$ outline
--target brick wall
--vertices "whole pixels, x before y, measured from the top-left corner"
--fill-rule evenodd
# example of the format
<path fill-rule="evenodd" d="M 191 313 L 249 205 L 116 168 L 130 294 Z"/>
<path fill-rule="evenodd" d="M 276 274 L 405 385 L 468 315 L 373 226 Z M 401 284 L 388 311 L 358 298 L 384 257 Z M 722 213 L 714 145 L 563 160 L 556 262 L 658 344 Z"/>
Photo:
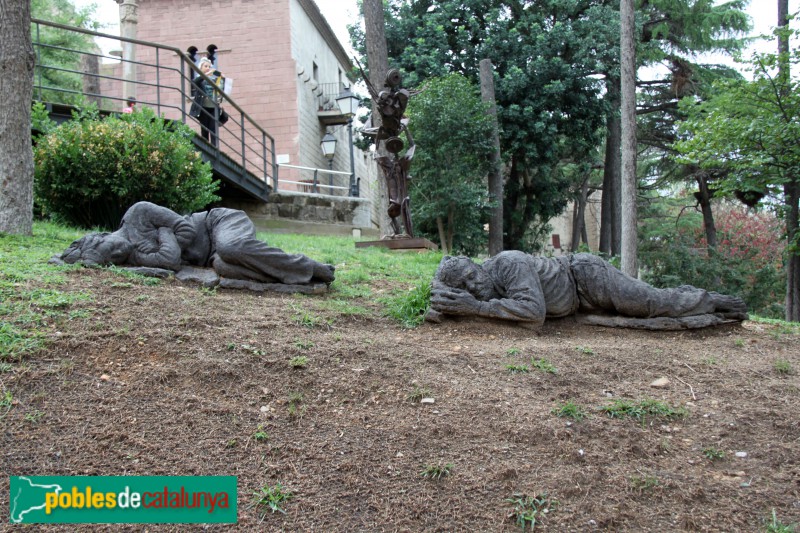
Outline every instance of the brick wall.
<path fill-rule="evenodd" d="M 318 25 L 327 25 L 307 0 L 140 0 L 139 11 L 138 38 L 186 50 L 191 45 L 202 51 L 211 43 L 218 46 L 218 66 L 225 76 L 234 80 L 232 97 L 238 105 L 275 139 L 275 154 L 288 156 L 290 164 L 328 169 L 328 162 L 322 155 L 319 144 L 326 130 L 317 117 L 317 98 L 313 91 L 318 83 L 348 82 L 344 74 L 350 66 L 342 64 L 342 52 L 335 53 L 329 44 L 332 33 L 323 36 Z M 339 141 L 332 169 L 346 172 L 350 170 L 349 142 L 346 127 L 337 127 L 332 131 Z M 356 175 L 362 178 L 362 186 L 375 175 L 373 160 L 356 149 Z M 179 118 L 183 104 L 175 94 L 166 98 L 162 95 L 162 112 L 169 118 Z M 139 46 L 136 60 L 146 63 L 156 62 L 155 52 Z M 155 101 L 155 92 L 139 85 L 136 95 L 140 101 Z M 171 76 L 162 70 L 160 82 L 181 86 L 178 73 Z M 137 75 L 139 79 L 155 78 L 155 70 L 139 65 Z M 347 185 L 347 176 L 336 177 L 336 185 Z M 227 136 L 222 130 L 220 136 L 223 147 Z M 308 176 L 286 176 L 292 179 L 308 179 Z M 314 64 L 317 64 L 317 80 L 313 80 Z M 161 57 L 160 63 L 174 59 Z M 289 184 L 282 189 L 294 189 Z M 309 16 L 309 8 L 316 19 Z"/>

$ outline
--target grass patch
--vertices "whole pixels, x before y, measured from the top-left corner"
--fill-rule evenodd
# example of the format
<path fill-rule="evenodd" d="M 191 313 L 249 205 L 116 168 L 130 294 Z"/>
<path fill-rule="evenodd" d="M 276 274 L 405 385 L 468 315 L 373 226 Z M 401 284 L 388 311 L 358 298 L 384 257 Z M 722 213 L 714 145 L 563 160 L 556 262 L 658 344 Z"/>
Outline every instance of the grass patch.
<path fill-rule="evenodd" d="M 432 393 L 430 389 L 416 385 L 415 385 L 411 393 L 407 396 L 408 400 L 415 403 L 419 403 L 423 398 L 430 397 Z"/>
<path fill-rule="evenodd" d="M 612 418 L 633 418 L 642 422 L 647 417 L 670 419 L 680 419 L 688 416 L 688 412 L 684 407 L 674 408 L 663 402 L 650 399 L 641 400 L 637 402 L 624 399 L 620 399 L 600 408 L 600 410 Z"/>
<path fill-rule="evenodd" d="M 266 510 L 270 510 L 272 513 L 279 512 L 286 515 L 284 507 L 285 503 L 293 498 L 293 494 L 289 491 L 279 482 L 274 486 L 264 486 L 254 493 L 254 504 L 258 507 L 264 509 L 266 515 Z"/>
<path fill-rule="evenodd" d="M 82 236 L 85 232 L 48 223 L 35 222 L 32 236 L 0 234 L 0 361 L 18 360 L 43 348 L 45 344 L 45 327 L 68 318 L 69 308 L 77 302 L 92 300 L 92 296 L 88 293 L 64 290 L 67 280 L 64 273 L 81 267 L 49 265 L 47 261 L 54 255 L 61 252 L 73 241 Z"/>
<path fill-rule="evenodd" d="M 259 442 L 263 442 L 269 440 L 269 435 L 265 430 L 262 425 L 259 425 L 254 433 L 252 437 L 255 441 Z"/>
<path fill-rule="evenodd" d="M 398 321 L 406 328 L 414 328 L 424 321 L 425 314 L 428 310 L 430 305 L 431 284 L 429 279 L 425 279 L 409 290 L 406 294 L 402 294 L 381 299 L 381 302 L 386 305 L 386 314 Z"/>
<path fill-rule="evenodd" d="M 35 424 L 39 422 L 45 413 L 39 410 L 34 410 L 29 412 L 24 415 L 24 420 L 31 423 L 31 424 Z"/>
<path fill-rule="evenodd" d="M 299 305 L 291 304 L 292 311 L 294 312 L 292 319 L 296 324 L 310 329 L 324 327 L 329 327 L 333 324 L 333 319 L 327 319 L 315 314 Z"/>
<path fill-rule="evenodd" d="M 726 455 L 724 451 L 713 447 L 707 447 L 702 450 L 703 455 L 707 458 L 712 461 L 724 459 Z"/>
<path fill-rule="evenodd" d="M 505 501 L 512 504 L 513 508 L 508 516 L 511 519 L 524 530 L 529 527 L 533 531 L 535 527 L 550 512 L 556 509 L 557 505 L 557 501 L 549 498 L 546 492 L 539 495 L 529 496 L 520 493 L 516 493 Z"/>
<path fill-rule="evenodd" d="M 4 418 L 12 408 L 14 404 L 14 399 L 12 393 L 6 389 L 0 396 L 0 421 Z"/>
<path fill-rule="evenodd" d="M 43 332 L 32 330 L 24 330 L 16 327 L 8 322 L 0 322 L 0 361 L 9 361 L 21 359 L 25 354 L 37 351 L 44 345 L 44 341 Z"/>
<path fill-rule="evenodd" d="M 538 370 L 547 373 L 557 374 L 557 370 L 550 362 L 543 358 L 541 359 L 531 358 L 531 367 Z"/>
<path fill-rule="evenodd" d="M 650 491 L 662 485 L 657 477 L 650 475 L 634 475 L 629 478 L 630 486 L 633 491 L 640 493 Z"/>
<path fill-rule="evenodd" d="M 288 403 L 287 407 L 289 416 L 290 418 L 298 420 L 303 417 L 305 413 L 306 407 L 303 403 L 303 397 L 302 393 L 294 392 L 289 395 Z"/>
<path fill-rule="evenodd" d="M 575 403 L 570 400 L 560 405 L 553 408 L 552 413 L 553 414 L 560 418 L 568 418 L 576 421 L 580 421 L 588 417 L 586 410 L 581 406 Z"/>
<path fill-rule="evenodd" d="M 316 345 L 311 341 L 297 340 L 294 342 L 294 346 L 302 350 L 309 350 L 309 349 L 314 347 Z"/>
<path fill-rule="evenodd" d="M 330 296 L 340 300 L 369 299 L 383 301 L 388 306 L 402 306 L 401 302 L 391 303 L 408 297 L 409 287 L 417 288 L 421 281 L 430 282 L 442 257 L 442 253 L 432 251 L 415 254 L 402 254 L 379 247 L 355 248 L 352 237 L 340 236 L 316 236 L 285 234 L 268 234 L 259 233 L 258 237 L 291 253 L 302 253 L 318 261 L 336 265 L 336 279 L 330 286 Z"/>
<path fill-rule="evenodd" d="M 451 474 L 454 465 L 451 462 L 446 464 L 434 464 L 424 465 L 422 471 L 420 472 L 420 476 L 427 479 L 438 480 Z"/>
<path fill-rule="evenodd" d="M 315 302 L 317 308 L 331 311 L 344 316 L 369 316 L 373 313 L 364 306 L 358 305 L 347 299 L 341 298 L 332 298 Z"/>
<path fill-rule="evenodd" d="M 783 320 L 767 318 L 758 316 L 751 315 L 749 319 L 754 322 L 767 325 L 773 326 L 774 332 L 780 335 L 800 335 L 800 324 L 795 322 L 787 322 Z"/>
<path fill-rule="evenodd" d="M 524 365 L 510 364 L 506 364 L 505 367 L 508 372 L 513 374 L 524 373 L 529 373 L 530 369 L 528 366 Z"/>
<path fill-rule="evenodd" d="M 776 511 L 773 507 L 771 515 L 771 519 L 765 522 L 765 533 L 796 533 L 796 524 L 785 524 L 778 520 Z"/>
<path fill-rule="evenodd" d="M 306 367 L 308 363 L 308 357 L 304 356 L 294 356 L 289 361 L 289 365 L 293 368 L 298 369 L 302 369 Z"/>
<path fill-rule="evenodd" d="M 791 364 L 788 360 L 779 359 L 773 362 L 773 368 L 777 374 L 782 376 L 786 376 L 791 374 L 793 370 Z"/>
<path fill-rule="evenodd" d="M 111 266 L 107 268 L 119 276 L 129 280 L 129 285 L 152 286 L 158 286 L 162 281 L 158 278 L 150 276 L 146 276 L 118 266 Z"/>

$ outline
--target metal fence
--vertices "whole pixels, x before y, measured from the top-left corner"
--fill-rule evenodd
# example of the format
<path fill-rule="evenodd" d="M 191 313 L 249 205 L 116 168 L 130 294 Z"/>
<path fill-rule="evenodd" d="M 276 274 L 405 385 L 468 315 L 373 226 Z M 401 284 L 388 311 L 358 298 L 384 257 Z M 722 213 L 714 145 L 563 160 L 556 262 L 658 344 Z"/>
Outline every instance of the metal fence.
<path fill-rule="evenodd" d="M 346 196 L 350 193 L 351 187 L 349 183 L 351 176 L 350 172 L 335 171 L 328 169 L 324 169 L 284 164 L 280 164 L 281 173 L 282 177 L 280 183 L 291 183 L 296 185 L 298 192 L 316 194 L 324 194 L 334 196 Z M 289 179 L 285 178 L 288 174 Z"/>
<path fill-rule="evenodd" d="M 325 111 L 338 110 L 339 108 L 336 98 L 344 91 L 345 85 L 341 83 L 322 83 L 317 85 L 314 91 L 318 100 L 318 110 Z"/>

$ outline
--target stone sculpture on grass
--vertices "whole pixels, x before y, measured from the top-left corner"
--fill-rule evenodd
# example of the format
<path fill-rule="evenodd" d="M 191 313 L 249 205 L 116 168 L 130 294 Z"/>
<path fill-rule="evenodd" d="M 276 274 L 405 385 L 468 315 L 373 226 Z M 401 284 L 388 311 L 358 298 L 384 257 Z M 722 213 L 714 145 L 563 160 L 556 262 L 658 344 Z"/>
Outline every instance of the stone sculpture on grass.
<path fill-rule="evenodd" d="M 54 258 L 53 262 L 80 263 L 88 266 L 99 265 L 118 265 L 131 267 L 145 274 L 162 275 L 176 272 L 179 279 L 193 279 L 207 286 L 219 285 L 224 287 L 311 293 L 326 292 L 328 284 L 334 281 L 334 269 L 332 265 L 320 263 L 301 254 L 289 254 L 256 238 L 254 224 L 243 211 L 222 208 L 181 216 L 166 208 L 147 202 L 138 202 L 127 210 L 117 231 L 110 233 L 97 233 L 89 234 L 73 242 L 65 252 Z M 213 270 L 198 272 L 197 267 Z"/>
<path fill-rule="evenodd" d="M 519 251 L 504 251 L 479 265 L 466 257 L 443 257 L 432 284 L 431 304 L 427 319 L 436 323 L 448 316 L 468 316 L 508 320 L 536 327 L 541 326 L 546 317 L 579 316 L 581 322 L 598 325 L 658 330 L 690 329 L 748 319 L 746 305 L 740 298 L 728 296 L 686 285 L 670 289 L 659 289 L 626 275 L 599 257 L 583 253 L 553 258 L 536 257 Z"/>

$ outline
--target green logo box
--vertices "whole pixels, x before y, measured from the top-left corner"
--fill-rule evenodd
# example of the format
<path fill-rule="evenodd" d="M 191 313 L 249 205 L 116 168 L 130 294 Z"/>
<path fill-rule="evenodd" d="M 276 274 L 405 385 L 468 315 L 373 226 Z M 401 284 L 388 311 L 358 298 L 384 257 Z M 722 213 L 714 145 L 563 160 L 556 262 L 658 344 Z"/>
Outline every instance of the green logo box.
<path fill-rule="evenodd" d="M 237 519 L 237 478 L 233 476 L 11 476 L 10 481 L 10 523 L 235 523 Z"/>

